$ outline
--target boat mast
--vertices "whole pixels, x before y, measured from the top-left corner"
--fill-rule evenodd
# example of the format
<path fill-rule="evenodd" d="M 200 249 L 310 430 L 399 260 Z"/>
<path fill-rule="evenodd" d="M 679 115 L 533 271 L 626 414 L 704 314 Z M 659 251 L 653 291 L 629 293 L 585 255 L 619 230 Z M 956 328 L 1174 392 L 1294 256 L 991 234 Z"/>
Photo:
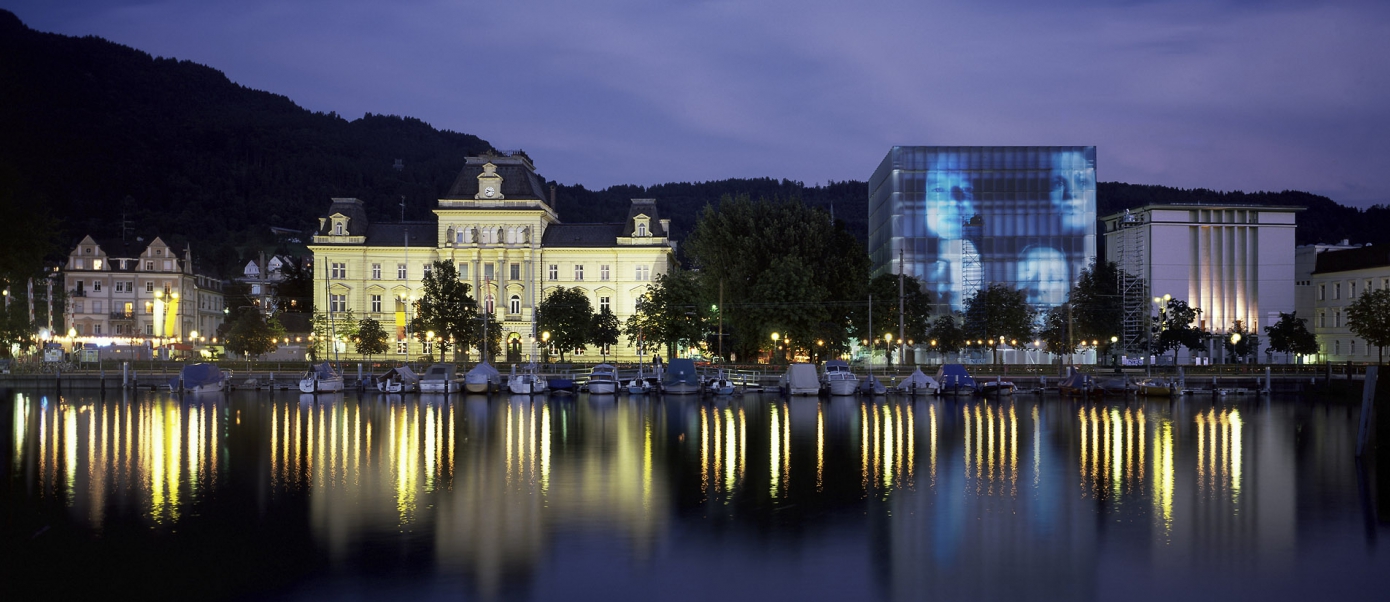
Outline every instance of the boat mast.
<path fill-rule="evenodd" d="M 905 361 L 905 333 L 904 310 L 905 304 L 904 281 L 903 249 L 900 249 L 899 266 L 899 334 L 898 338 L 900 351 L 899 358 L 900 369 Z"/>

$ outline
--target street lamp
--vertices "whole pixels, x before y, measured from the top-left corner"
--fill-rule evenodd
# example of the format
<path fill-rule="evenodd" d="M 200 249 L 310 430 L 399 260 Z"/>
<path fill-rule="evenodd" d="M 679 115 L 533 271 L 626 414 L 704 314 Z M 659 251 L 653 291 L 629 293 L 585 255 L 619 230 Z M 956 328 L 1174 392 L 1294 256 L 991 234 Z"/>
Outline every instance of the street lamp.
<path fill-rule="evenodd" d="M 772 332 L 770 336 L 773 343 L 772 350 L 770 358 L 770 363 L 775 363 L 776 359 L 776 355 L 778 348 L 778 341 L 780 337 L 779 332 Z"/>

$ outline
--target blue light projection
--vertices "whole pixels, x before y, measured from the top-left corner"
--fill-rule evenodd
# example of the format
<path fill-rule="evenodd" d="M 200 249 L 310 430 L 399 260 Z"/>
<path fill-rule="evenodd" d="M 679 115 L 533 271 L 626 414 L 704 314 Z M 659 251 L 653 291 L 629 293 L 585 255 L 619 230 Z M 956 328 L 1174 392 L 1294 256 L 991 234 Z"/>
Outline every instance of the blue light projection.
<path fill-rule="evenodd" d="M 1096 256 L 1095 147 L 893 147 L 869 182 L 869 247 L 875 274 L 896 273 L 901 252 L 904 273 L 923 280 L 942 311 L 962 311 L 969 296 L 992 283 L 1003 283 L 1025 290 L 1029 301 L 1041 310 L 1064 302 L 1071 285 Z"/>

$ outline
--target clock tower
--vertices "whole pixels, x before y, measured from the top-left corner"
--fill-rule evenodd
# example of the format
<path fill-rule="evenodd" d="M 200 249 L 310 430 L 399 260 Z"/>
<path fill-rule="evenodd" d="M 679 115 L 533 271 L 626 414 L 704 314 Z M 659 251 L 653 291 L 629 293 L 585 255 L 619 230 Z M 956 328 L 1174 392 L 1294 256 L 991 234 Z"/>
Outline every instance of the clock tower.
<path fill-rule="evenodd" d="M 489 161 L 483 165 L 483 172 L 477 176 L 478 184 L 478 191 L 474 198 L 480 200 L 499 200 L 505 198 L 502 193 L 502 183 L 503 179 L 500 175 L 496 173 L 496 165 Z"/>

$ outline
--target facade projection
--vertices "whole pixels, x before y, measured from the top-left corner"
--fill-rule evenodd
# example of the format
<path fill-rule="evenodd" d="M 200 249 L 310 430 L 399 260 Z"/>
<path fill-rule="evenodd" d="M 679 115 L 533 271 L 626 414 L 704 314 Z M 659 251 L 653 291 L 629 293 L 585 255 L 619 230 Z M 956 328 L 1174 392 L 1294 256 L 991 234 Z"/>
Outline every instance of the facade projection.
<path fill-rule="evenodd" d="M 898 272 L 900 256 L 904 274 L 921 279 L 937 304 L 937 312 L 963 311 L 966 299 L 990 283 L 1002 283 L 1026 290 L 1029 302 L 1042 310 L 1064 302 L 1072 284 L 1096 256 L 1095 147 L 893 147 L 869 181 L 869 249 L 875 275 Z"/>

